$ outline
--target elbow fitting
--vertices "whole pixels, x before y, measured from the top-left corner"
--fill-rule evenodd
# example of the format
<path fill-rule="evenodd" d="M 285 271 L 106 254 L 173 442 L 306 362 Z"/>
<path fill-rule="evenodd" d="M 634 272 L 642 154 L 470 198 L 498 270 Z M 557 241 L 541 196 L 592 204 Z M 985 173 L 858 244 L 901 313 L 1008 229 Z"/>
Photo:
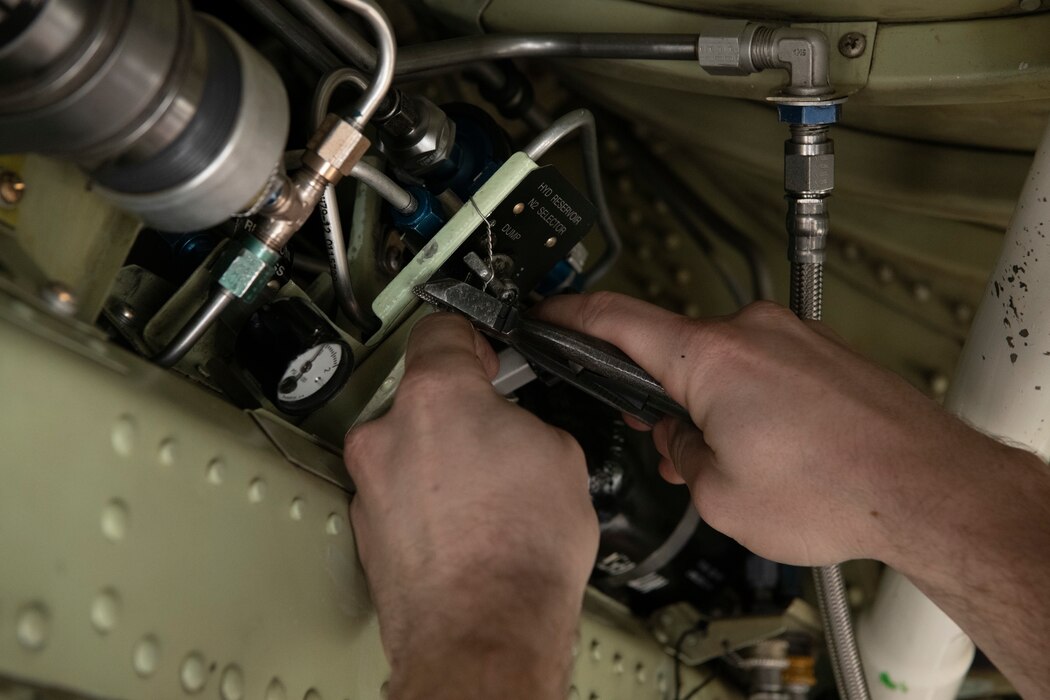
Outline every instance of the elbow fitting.
<path fill-rule="evenodd" d="M 833 90 L 829 76 L 830 48 L 826 35 L 819 30 L 807 28 L 779 27 L 739 20 L 713 22 L 698 38 L 697 52 L 700 65 L 711 75 L 745 76 L 766 69 L 785 69 L 790 76 L 784 92 L 788 96 L 815 98 L 831 94 Z"/>

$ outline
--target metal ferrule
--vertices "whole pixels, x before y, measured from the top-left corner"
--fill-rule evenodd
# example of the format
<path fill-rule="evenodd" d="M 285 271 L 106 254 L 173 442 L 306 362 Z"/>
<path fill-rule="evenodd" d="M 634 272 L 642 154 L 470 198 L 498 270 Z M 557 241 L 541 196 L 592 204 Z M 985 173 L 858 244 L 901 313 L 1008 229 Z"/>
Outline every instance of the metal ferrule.
<path fill-rule="evenodd" d="M 798 198 L 788 196 L 787 228 L 789 237 L 788 258 L 792 263 L 823 263 L 826 258 L 826 246 L 830 226 L 826 199 L 822 197 Z"/>

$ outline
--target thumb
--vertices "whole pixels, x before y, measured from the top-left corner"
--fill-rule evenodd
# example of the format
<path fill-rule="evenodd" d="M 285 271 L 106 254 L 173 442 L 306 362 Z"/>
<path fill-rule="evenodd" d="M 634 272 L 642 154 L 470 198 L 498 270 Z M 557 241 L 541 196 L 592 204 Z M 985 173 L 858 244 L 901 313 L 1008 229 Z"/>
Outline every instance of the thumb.
<path fill-rule="evenodd" d="M 405 366 L 405 375 L 435 372 L 445 375 L 478 377 L 489 383 L 498 370 L 499 362 L 492 348 L 463 317 L 449 313 L 434 313 L 419 321 L 412 330 L 406 349 Z"/>
<path fill-rule="evenodd" d="M 609 292 L 598 292 L 593 294 L 563 295 L 548 299 L 534 309 L 534 315 L 541 320 L 599 338 L 616 345 L 658 381 L 673 399 L 687 407 L 695 420 L 706 414 L 706 406 L 697 405 L 702 396 L 689 396 L 688 387 L 696 381 L 697 375 L 707 363 L 700 334 L 703 324 L 634 298 Z"/>

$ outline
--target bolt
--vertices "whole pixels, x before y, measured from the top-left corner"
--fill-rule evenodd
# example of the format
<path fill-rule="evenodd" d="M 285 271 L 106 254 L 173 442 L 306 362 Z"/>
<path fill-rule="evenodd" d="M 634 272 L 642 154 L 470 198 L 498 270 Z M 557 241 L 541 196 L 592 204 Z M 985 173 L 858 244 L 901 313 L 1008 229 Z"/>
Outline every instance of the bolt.
<path fill-rule="evenodd" d="M 857 58 L 863 55 L 866 49 L 866 36 L 858 32 L 848 32 L 841 37 L 838 43 L 838 48 L 841 54 L 847 58 Z"/>
<path fill-rule="evenodd" d="M 0 201 L 5 205 L 13 206 L 19 203 L 24 195 L 26 187 L 25 182 L 14 172 L 4 170 L 0 172 Z"/>
<path fill-rule="evenodd" d="M 76 298 L 70 290 L 60 282 L 53 281 L 44 285 L 40 291 L 40 296 L 42 300 L 52 312 L 62 316 L 71 316 L 75 314 L 77 309 L 77 302 Z"/>
<path fill-rule="evenodd" d="M 550 248 L 554 247 L 557 243 L 557 238 L 552 236 L 545 241 L 545 246 L 549 248 Z"/>

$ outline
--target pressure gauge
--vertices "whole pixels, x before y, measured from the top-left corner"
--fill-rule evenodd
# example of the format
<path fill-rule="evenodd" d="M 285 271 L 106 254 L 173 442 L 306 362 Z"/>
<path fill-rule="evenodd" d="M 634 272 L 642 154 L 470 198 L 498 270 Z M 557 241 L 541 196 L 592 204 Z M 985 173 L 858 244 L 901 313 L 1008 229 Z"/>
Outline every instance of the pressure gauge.
<path fill-rule="evenodd" d="M 313 412 L 329 400 L 347 383 L 354 364 L 352 351 L 326 319 L 303 300 L 291 298 L 277 301 L 264 307 L 251 316 L 238 339 L 237 353 L 240 363 L 257 381 L 264 395 L 282 412 L 292 415 L 303 415 Z"/>

